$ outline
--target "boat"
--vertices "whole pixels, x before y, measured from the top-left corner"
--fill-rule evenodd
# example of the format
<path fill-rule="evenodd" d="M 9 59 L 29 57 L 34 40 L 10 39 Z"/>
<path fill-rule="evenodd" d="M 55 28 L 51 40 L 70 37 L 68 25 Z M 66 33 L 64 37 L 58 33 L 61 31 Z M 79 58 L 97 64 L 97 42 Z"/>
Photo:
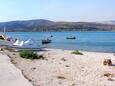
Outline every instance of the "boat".
<path fill-rule="evenodd" d="M 0 35 L 0 46 L 2 46 L 11 45 L 12 43 L 12 38 L 7 36 L 5 32 L 5 26 L 4 28 L 4 32 L 1 32 Z"/>
<path fill-rule="evenodd" d="M 34 42 L 35 41 L 28 39 L 30 40 L 24 41 L 16 40 L 16 42 L 11 45 L 10 45 L 6 47 L 10 49 L 21 50 L 37 50 L 35 51 L 44 50 L 42 49 L 46 47 L 42 47 Z"/>
<path fill-rule="evenodd" d="M 53 35 L 49 36 L 52 37 L 53 37 Z"/>
<path fill-rule="evenodd" d="M 51 40 L 49 39 L 43 39 L 42 42 L 42 44 L 46 44 L 51 43 Z"/>
<path fill-rule="evenodd" d="M 7 40 L 7 36 L 3 34 L 0 34 L 0 46 L 6 46 L 11 44 L 11 42 Z"/>
<path fill-rule="evenodd" d="M 3 33 L 0 34 L 0 40 L 5 40 L 3 41 L 7 40 L 7 36 L 5 35 L 6 31 L 6 30 L 5 26 L 4 29 Z"/>
<path fill-rule="evenodd" d="M 70 36 L 72 37 L 66 37 L 66 39 L 76 39 L 76 37 L 74 36 Z"/>
<path fill-rule="evenodd" d="M 0 40 L 6 40 L 6 36 L 2 34 L 0 34 Z"/>

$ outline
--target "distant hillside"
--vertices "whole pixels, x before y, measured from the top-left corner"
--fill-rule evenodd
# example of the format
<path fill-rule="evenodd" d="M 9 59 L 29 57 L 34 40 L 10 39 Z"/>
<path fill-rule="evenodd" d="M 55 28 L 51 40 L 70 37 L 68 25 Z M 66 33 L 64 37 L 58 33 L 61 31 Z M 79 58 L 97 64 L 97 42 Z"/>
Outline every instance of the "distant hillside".
<path fill-rule="evenodd" d="M 103 23 L 86 22 L 57 22 L 46 20 L 41 19 L 37 19 L 35 20 L 19 21 L 3 22 L 0 23 L 0 31 L 3 31 L 3 27 L 5 26 L 7 31 L 24 31 L 26 32 L 31 31 L 35 32 L 33 31 L 115 31 L 115 24 Z"/>
<path fill-rule="evenodd" d="M 105 22 L 100 22 L 98 23 L 104 24 L 108 24 L 115 25 L 115 21 L 103 21 Z"/>

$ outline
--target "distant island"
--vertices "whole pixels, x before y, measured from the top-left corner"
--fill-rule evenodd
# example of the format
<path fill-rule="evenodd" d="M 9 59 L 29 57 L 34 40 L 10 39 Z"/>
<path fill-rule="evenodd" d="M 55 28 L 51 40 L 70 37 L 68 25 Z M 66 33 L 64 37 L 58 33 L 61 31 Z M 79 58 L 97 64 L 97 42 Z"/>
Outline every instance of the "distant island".
<path fill-rule="evenodd" d="M 18 21 L 2 22 L 0 22 L 0 31 L 3 31 L 4 26 L 6 27 L 6 31 L 11 32 L 37 32 L 44 31 L 42 32 L 51 31 L 115 31 L 115 21 L 107 22 L 56 22 L 48 20 L 40 19 L 35 19 L 37 20 L 32 20 Z"/>

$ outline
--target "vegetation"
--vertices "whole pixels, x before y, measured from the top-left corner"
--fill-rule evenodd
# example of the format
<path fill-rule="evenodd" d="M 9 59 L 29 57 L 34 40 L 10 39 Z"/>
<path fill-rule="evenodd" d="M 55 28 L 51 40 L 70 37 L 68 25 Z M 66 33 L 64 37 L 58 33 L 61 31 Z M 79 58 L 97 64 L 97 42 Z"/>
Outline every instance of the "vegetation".
<path fill-rule="evenodd" d="M 63 76 L 57 76 L 58 79 L 67 79 Z"/>
<path fill-rule="evenodd" d="M 38 54 L 34 52 L 29 50 L 21 50 L 20 53 L 19 53 L 22 58 L 31 59 L 39 59 L 38 55 L 36 55 Z"/>
<path fill-rule="evenodd" d="M 109 77 L 113 77 L 115 75 L 110 73 L 105 73 L 104 76 Z"/>
<path fill-rule="evenodd" d="M 76 50 L 72 52 L 72 54 L 83 55 L 83 53 L 82 53 L 77 50 Z"/>

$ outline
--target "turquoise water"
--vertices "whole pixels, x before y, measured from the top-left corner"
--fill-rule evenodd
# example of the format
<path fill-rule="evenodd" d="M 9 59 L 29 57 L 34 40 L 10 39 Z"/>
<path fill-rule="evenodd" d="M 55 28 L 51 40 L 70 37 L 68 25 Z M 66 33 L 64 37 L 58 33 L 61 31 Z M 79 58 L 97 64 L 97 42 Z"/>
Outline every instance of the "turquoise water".
<path fill-rule="evenodd" d="M 17 38 L 21 40 L 26 40 L 30 38 L 34 40 L 36 43 L 41 44 L 41 40 L 50 36 L 51 35 L 52 35 L 54 36 L 50 39 L 52 39 L 52 43 L 51 44 L 43 45 L 49 48 L 67 49 L 70 50 L 77 50 L 90 51 L 105 52 L 115 52 L 115 32 L 8 32 L 7 35 L 11 36 L 13 38 Z M 76 36 L 76 40 L 70 40 L 65 38 L 68 36 Z"/>

